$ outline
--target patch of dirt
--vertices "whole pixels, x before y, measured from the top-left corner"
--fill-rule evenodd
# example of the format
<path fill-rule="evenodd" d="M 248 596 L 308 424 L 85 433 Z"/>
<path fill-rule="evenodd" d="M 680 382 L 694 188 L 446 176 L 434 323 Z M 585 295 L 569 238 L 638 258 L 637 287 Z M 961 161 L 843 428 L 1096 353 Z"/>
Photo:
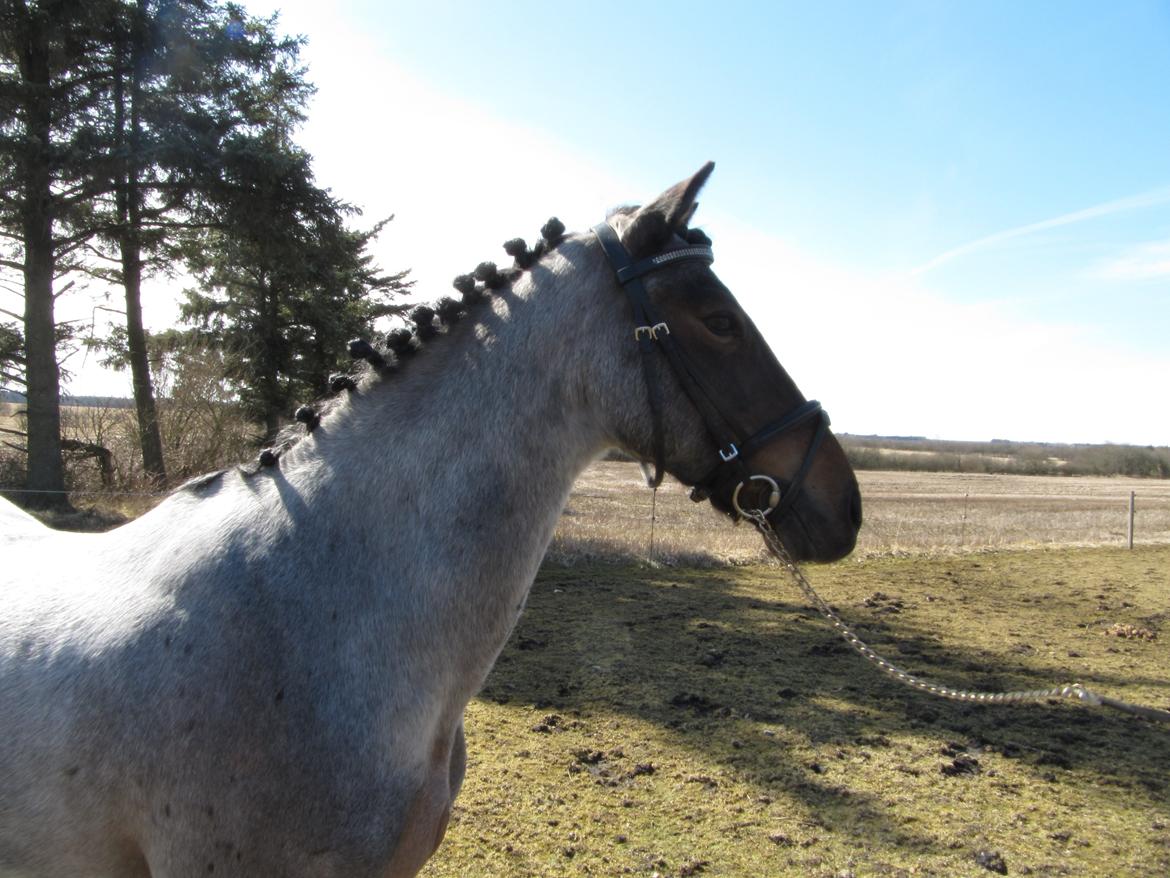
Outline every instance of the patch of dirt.
<path fill-rule="evenodd" d="M 1104 634 L 1127 639 L 1153 641 L 1157 639 L 1157 634 L 1148 628 L 1136 626 L 1131 624 L 1123 623 L 1116 623 L 1105 629 Z"/>
<path fill-rule="evenodd" d="M 974 855 L 975 862 L 980 866 L 989 871 L 1004 875 L 1008 875 L 1008 868 L 1005 859 L 999 852 L 995 851 L 981 850 Z"/>

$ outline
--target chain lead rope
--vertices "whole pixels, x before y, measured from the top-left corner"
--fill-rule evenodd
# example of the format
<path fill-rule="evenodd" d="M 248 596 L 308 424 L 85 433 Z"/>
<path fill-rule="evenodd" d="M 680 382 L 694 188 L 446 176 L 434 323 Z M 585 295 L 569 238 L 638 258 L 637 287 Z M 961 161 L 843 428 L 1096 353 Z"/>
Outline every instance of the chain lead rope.
<path fill-rule="evenodd" d="M 982 692 L 960 689 L 930 682 L 905 671 L 879 655 L 856 635 L 853 631 L 816 592 L 791 557 L 763 513 L 757 509 L 742 513 L 755 524 L 772 554 L 787 570 L 799 588 L 839 634 L 854 650 L 889 676 L 909 687 L 939 697 L 956 701 L 987 704 L 1020 704 L 1044 702 L 1056 699 L 1068 699 L 1092 706 L 1105 706 L 1155 721 L 1170 723 L 1170 711 L 1133 704 L 1098 694 L 1078 683 L 1074 683 L 1048 689 L 1001 692 Z"/>

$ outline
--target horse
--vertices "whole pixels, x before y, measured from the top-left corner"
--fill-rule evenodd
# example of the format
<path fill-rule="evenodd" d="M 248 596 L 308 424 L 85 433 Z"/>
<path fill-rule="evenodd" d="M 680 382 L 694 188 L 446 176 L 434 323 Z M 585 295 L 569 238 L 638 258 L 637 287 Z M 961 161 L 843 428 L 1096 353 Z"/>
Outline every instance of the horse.
<path fill-rule="evenodd" d="M 378 878 L 414 876 L 440 844 L 465 771 L 464 707 L 481 687 L 515 624 L 575 478 L 606 449 L 617 448 L 644 462 L 657 483 L 668 473 L 731 517 L 764 515 L 797 560 L 832 561 L 851 552 L 862 517 L 857 481 L 819 403 L 805 399 L 731 294 L 712 272 L 710 240 L 689 225 L 712 163 L 640 208 L 620 208 L 589 232 L 569 234 L 553 219 L 532 250 L 520 239 L 508 242 L 509 269 L 486 262 L 454 283 L 461 296 L 418 308 L 384 340 L 351 342 L 354 368 L 332 381 L 337 394 L 327 405 L 297 411 L 295 431 L 251 463 L 191 480 L 139 519 L 102 534 L 54 533 L 5 502 L 0 517 L 0 875 L 173 878 L 198 875 Z"/>

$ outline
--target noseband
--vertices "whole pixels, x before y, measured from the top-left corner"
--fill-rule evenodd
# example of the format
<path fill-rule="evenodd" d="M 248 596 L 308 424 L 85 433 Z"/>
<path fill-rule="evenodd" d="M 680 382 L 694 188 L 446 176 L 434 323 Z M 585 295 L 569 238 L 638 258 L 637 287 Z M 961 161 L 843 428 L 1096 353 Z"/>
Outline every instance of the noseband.
<path fill-rule="evenodd" d="M 634 262 L 614 229 L 606 221 L 592 228 L 633 307 L 635 340 L 639 344 L 653 427 L 654 476 L 649 484 L 657 488 L 664 475 L 663 393 L 652 366 L 655 348 L 661 349 L 683 389 L 699 413 L 718 450 L 718 460 L 706 476 L 693 487 L 690 497 L 697 502 L 708 498 L 721 488 L 729 488 L 732 507 L 740 517 L 751 511 L 779 517 L 791 509 L 830 423 L 828 416 L 818 401 L 807 401 L 779 419 L 751 433 L 739 427 L 735 419 L 720 407 L 717 394 L 706 384 L 651 303 L 641 278 L 648 274 L 681 261 L 714 262 L 711 247 L 691 246 L 669 251 Z M 783 434 L 815 418 L 817 422 L 816 430 L 797 473 L 786 482 L 769 475 L 751 473 L 745 460 Z M 758 507 L 742 509 L 739 496 L 754 482 L 765 488 Z"/>

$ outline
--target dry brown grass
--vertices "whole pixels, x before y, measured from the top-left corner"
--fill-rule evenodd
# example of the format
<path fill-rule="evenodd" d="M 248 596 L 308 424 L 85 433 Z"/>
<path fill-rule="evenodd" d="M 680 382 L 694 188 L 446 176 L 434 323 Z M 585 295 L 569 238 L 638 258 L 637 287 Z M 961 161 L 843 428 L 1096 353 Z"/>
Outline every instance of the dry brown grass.
<path fill-rule="evenodd" d="M 135 409 L 123 406 L 83 406 L 65 405 L 61 407 L 62 437 L 107 448 L 111 454 L 112 471 L 104 481 L 96 459 L 67 451 L 65 455 L 66 484 L 76 508 L 99 507 L 131 518 L 142 514 L 162 499 L 143 469 Z M 215 388 L 200 388 L 201 392 L 187 391 L 157 400 L 168 476 L 173 486 L 194 476 L 242 461 L 255 453 L 255 426 L 246 420 L 235 406 L 214 395 Z M 20 452 L 0 445 L 0 485 L 13 486 L 22 482 L 23 460 Z M 0 405 L 0 427 L 20 431 L 25 429 L 24 404 L 4 403 Z M 17 436 L 4 435 L 12 445 L 24 444 Z"/>
<path fill-rule="evenodd" d="M 23 408 L 14 403 L 4 402 L 0 402 L 0 427 L 4 427 L 10 429 L 22 429 L 22 423 L 17 417 L 16 412 Z"/>
<path fill-rule="evenodd" d="M 1060 477 L 978 474 L 861 471 L 858 475 L 863 496 L 865 521 L 856 553 L 861 556 L 907 553 L 960 552 L 1026 547 L 1119 545 L 1125 542 L 1129 492 L 1137 492 L 1136 543 L 1144 544 L 1170 543 L 1170 481 L 1107 477 Z M 601 461 L 586 471 L 577 483 L 550 549 L 550 558 L 565 564 L 604 557 L 682 564 L 750 563 L 763 557 L 759 537 L 748 527 L 735 527 L 706 504 L 692 504 L 678 483 L 665 485 L 658 493 L 651 551 L 651 492 L 644 487 L 636 464 Z"/>

